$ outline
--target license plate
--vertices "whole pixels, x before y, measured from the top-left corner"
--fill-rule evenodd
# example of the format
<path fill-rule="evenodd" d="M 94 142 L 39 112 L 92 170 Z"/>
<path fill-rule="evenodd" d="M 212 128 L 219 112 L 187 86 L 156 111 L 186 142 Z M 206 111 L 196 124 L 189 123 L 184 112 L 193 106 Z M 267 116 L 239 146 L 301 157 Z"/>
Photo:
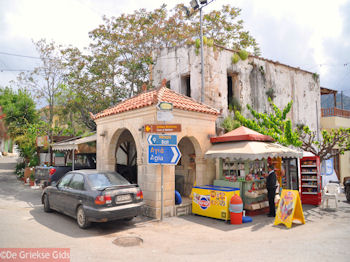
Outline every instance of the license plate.
<path fill-rule="evenodd" d="M 126 202 L 131 201 L 131 198 L 130 194 L 125 194 L 127 195 L 118 195 L 116 198 L 116 202 Z"/>

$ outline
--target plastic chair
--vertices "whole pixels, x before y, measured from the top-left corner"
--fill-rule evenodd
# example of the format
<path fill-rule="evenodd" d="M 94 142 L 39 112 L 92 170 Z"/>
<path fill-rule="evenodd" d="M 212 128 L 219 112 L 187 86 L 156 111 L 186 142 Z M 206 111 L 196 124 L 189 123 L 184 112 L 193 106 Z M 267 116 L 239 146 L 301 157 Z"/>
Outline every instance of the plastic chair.
<path fill-rule="evenodd" d="M 332 183 L 328 183 L 323 189 L 322 196 L 322 201 L 321 205 L 323 209 L 324 207 L 324 202 L 327 201 L 327 207 L 329 206 L 328 204 L 328 200 L 330 199 L 334 199 L 335 201 L 335 205 L 337 209 L 338 205 L 338 195 L 340 192 L 340 188 L 339 184 Z"/>

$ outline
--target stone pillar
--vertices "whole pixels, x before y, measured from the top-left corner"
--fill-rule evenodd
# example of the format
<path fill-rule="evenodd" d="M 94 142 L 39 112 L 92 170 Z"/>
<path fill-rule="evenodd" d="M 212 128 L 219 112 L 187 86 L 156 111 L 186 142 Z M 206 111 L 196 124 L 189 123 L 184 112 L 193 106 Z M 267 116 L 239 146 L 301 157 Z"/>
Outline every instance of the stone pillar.
<path fill-rule="evenodd" d="M 207 170 L 206 166 L 206 162 L 204 158 L 199 156 L 197 156 L 195 162 L 196 160 L 196 185 L 201 186 L 206 184 L 206 178 L 205 180 Z"/>
<path fill-rule="evenodd" d="M 138 182 L 143 192 L 145 205 L 144 210 L 144 215 L 155 218 L 159 219 L 161 215 L 161 169 L 160 165 L 154 165 L 142 164 L 138 166 Z M 166 217 L 174 216 L 175 194 L 175 170 L 174 166 L 164 166 L 163 181 L 163 198 L 164 202 L 163 207 L 163 216 Z"/>
<path fill-rule="evenodd" d="M 203 157 L 197 157 L 196 160 L 196 185 L 200 186 L 207 185 L 211 185 L 216 176 L 215 159 L 206 159 Z"/>

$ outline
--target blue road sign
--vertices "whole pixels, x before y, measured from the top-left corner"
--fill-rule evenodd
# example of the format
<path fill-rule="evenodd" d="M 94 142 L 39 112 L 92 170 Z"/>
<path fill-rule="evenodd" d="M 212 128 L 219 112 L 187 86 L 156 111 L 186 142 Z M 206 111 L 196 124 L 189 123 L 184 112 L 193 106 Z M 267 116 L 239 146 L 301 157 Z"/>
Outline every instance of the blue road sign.
<path fill-rule="evenodd" d="M 177 145 L 177 136 L 175 135 L 152 134 L 153 135 L 149 135 L 147 140 L 149 145 Z"/>
<path fill-rule="evenodd" d="M 148 163 L 151 164 L 161 164 L 176 165 L 178 162 L 181 156 L 181 154 L 177 146 L 167 146 L 149 145 L 148 148 Z"/>

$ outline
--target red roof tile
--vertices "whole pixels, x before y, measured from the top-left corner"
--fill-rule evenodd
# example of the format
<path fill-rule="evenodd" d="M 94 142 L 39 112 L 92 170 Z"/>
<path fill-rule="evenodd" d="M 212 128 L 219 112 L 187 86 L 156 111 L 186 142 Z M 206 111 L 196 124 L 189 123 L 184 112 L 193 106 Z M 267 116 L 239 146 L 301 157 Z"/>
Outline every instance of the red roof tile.
<path fill-rule="evenodd" d="M 104 117 L 117 114 L 124 112 L 141 108 L 153 105 L 157 105 L 160 101 L 168 102 L 172 103 L 174 108 L 189 111 L 199 112 L 209 114 L 215 115 L 219 115 L 218 110 L 204 104 L 197 102 L 191 98 L 178 93 L 165 87 L 162 87 L 154 89 L 142 93 L 124 101 L 118 104 L 113 107 L 107 109 L 92 116 L 94 120 Z"/>
<path fill-rule="evenodd" d="M 210 138 L 211 143 L 229 142 L 232 141 L 271 141 L 275 140 L 272 137 L 265 135 L 262 134 L 243 126 L 240 127 L 225 134 L 221 136 L 215 137 Z"/>

